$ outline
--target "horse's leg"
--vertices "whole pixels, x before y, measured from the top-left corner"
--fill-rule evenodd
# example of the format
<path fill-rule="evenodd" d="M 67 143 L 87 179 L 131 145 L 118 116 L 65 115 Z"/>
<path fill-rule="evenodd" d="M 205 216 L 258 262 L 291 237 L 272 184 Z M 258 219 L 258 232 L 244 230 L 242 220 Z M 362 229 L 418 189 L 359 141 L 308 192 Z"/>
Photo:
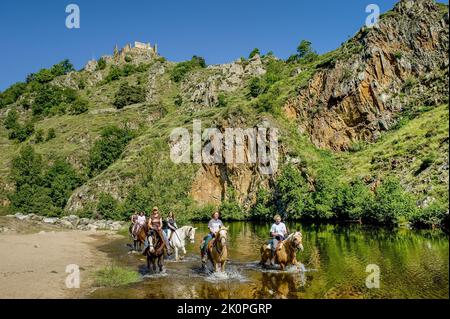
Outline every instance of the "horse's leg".
<path fill-rule="evenodd" d="M 163 270 L 163 265 L 162 261 L 163 259 L 163 255 L 161 255 L 160 257 L 159 255 L 158 261 L 159 271 L 162 272 Z"/>
<path fill-rule="evenodd" d="M 184 257 L 187 253 L 185 246 L 183 244 L 182 248 L 183 252 L 183 256 L 180 258 L 183 259 Z"/>
<path fill-rule="evenodd" d="M 152 267 L 154 272 L 156 272 L 156 258 L 152 258 Z"/>
<path fill-rule="evenodd" d="M 221 265 L 221 271 L 224 272 L 225 272 L 225 267 L 226 261 L 223 261 Z"/>
<path fill-rule="evenodd" d="M 147 268 L 150 272 L 150 256 L 147 255 Z"/>
<path fill-rule="evenodd" d="M 175 261 L 178 261 L 179 259 L 178 251 L 178 247 L 176 246 L 174 247 L 175 253 Z"/>
<path fill-rule="evenodd" d="M 213 262 L 215 270 L 215 272 L 219 272 L 219 263 L 217 262 Z"/>

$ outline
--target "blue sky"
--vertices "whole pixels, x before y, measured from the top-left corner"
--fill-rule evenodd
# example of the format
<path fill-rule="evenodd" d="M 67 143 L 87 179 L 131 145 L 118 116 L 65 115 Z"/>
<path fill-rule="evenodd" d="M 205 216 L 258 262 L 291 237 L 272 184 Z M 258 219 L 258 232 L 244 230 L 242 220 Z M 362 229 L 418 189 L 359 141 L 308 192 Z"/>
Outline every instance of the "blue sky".
<path fill-rule="evenodd" d="M 173 61 L 188 60 L 193 54 L 205 57 L 208 64 L 226 63 L 247 55 L 256 46 L 264 52 L 273 51 L 275 55 L 284 58 L 295 52 L 295 48 L 301 39 L 309 39 L 320 54 L 334 49 L 357 32 L 364 23 L 367 15 L 364 8 L 371 3 L 377 3 L 383 13 L 393 7 L 395 0 L 314 0 L 310 1 L 302 0 L 228 0 L 224 1 L 210 0 L 166 0 L 162 1 L 146 0 L 111 1 L 103 0 L 48 0 L 44 1 L 22 0 L 1 0 L 0 5 L 0 37 L 2 45 L 0 52 L 0 91 L 18 81 L 23 81 L 28 74 L 50 66 L 66 58 L 70 59 L 77 69 L 82 68 L 88 60 L 106 54 L 111 54 L 115 44 L 121 46 L 136 41 L 158 43 L 160 54 Z M 71 3 L 79 5 L 81 13 L 81 29 L 66 29 L 65 22 L 67 15 L 64 8 Z"/>

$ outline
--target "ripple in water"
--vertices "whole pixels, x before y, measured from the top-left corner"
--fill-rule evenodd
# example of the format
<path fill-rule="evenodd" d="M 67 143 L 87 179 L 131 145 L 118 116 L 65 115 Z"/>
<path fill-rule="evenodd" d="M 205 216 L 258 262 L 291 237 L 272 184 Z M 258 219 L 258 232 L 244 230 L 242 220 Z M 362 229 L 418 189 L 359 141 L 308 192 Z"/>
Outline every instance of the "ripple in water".
<path fill-rule="evenodd" d="M 205 277 L 205 281 L 207 281 L 213 283 L 217 283 L 225 281 L 227 281 L 248 282 L 249 280 L 243 275 L 242 275 L 240 271 L 233 267 L 229 267 L 225 272 L 208 272 L 207 276 Z"/>

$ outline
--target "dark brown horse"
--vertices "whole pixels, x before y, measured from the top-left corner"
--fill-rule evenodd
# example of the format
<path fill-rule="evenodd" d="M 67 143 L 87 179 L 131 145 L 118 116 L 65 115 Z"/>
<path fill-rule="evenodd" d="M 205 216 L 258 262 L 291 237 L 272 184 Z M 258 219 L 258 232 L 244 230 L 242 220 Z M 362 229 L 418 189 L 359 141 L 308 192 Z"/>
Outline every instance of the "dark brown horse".
<path fill-rule="evenodd" d="M 150 271 L 150 264 L 152 264 L 153 271 L 156 271 L 156 261 L 157 261 L 160 273 L 163 271 L 163 259 L 165 248 L 164 240 L 160 231 L 152 230 L 149 232 L 148 241 L 149 245 L 145 252 L 147 257 L 147 267 Z"/>

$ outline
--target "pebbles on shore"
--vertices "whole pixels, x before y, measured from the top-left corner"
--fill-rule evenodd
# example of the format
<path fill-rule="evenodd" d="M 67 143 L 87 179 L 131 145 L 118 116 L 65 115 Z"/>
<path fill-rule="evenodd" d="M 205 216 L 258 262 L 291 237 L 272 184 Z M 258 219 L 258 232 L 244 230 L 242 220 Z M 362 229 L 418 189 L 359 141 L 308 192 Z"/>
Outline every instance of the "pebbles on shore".
<path fill-rule="evenodd" d="M 82 230 L 86 231 L 99 230 L 106 230 L 117 231 L 126 225 L 126 222 L 121 221 L 105 220 L 97 220 L 86 218 L 80 218 L 79 216 L 73 215 L 65 216 L 60 218 L 54 217 L 48 217 L 42 216 L 35 214 L 27 214 L 17 213 L 14 215 L 7 215 L 7 217 L 14 218 L 23 221 L 33 221 L 45 224 L 60 226 L 61 228 Z"/>

